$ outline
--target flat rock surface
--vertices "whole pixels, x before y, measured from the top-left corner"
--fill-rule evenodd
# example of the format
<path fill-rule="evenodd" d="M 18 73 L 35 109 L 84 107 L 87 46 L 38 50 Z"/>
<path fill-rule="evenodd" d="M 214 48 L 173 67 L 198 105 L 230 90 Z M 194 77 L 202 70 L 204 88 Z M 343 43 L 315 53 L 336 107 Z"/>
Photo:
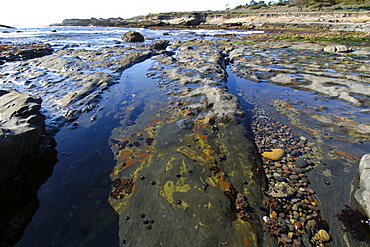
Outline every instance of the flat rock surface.
<path fill-rule="evenodd" d="M 111 175 L 113 183 L 110 202 L 120 216 L 119 224 L 120 228 L 119 235 L 121 242 L 134 246 L 149 246 L 153 245 L 174 246 L 217 246 L 223 244 L 229 246 L 240 246 L 244 245 L 255 246 L 274 246 L 277 242 L 268 234 L 262 230 L 266 228 L 260 218 L 262 211 L 258 208 L 263 197 L 258 188 L 265 182 L 258 174 L 258 162 L 253 159 L 255 151 L 253 141 L 246 138 L 246 130 L 243 125 L 235 124 L 242 113 L 239 102 L 225 87 L 225 72 L 222 61 L 221 51 L 216 48 L 213 42 L 194 41 L 177 44 L 178 51 L 175 57 L 165 55 L 157 58 L 158 63 L 154 63 L 150 69 L 149 76 L 161 78 L 157 86 L 171 96 L 167 102 L 163 100 L 164 94 L 149 92 L 137 99 L 132 108 L 141 106 L 140 100 L 151 98 L 143 107 L 136 119 L 129 114 L 121 121 L 121 125 L 113 130 L 110 140 L 111 148 L 116 157 L 117 163 Z M 136 122 L 131 125 L 129 120 Z"/>

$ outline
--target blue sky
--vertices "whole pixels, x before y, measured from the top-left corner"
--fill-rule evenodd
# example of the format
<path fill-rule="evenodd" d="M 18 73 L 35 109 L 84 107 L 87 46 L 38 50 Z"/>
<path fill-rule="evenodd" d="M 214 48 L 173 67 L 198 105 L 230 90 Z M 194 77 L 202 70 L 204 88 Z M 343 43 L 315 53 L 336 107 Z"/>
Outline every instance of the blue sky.
<path fill-rule="evenodd" d="M 172 0 L 83 0 L 64 0 L 60 1 L 50 0 L 7 0 L 1 2 L 1 7 L 0 24 L 14 26 L 31 26 L 48 25 L 52 23 L 60 23 L 63 19 L 72 18 L 89 18 L 93 17 L 98 18 L 118 17 L 127 18 L 139 15 L 144 15 L 150 13 L 156 13 L 174 11 L 189 11 L 212 10 L 223 10 L 227 7 L 233 8 L 239 5 L 244 5 L 250 1 L 243 0 L 186 0 L 182 1 Z"/>

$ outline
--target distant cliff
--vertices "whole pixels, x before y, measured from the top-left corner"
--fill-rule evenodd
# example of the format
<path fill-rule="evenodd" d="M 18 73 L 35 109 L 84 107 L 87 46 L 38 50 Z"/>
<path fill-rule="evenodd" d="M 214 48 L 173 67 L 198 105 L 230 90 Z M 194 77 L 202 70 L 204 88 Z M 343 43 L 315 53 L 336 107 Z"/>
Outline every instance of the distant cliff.
<path fill-rule="evenodd" d="M 251 29 L 266 29 L 270 28 L 274 29 L 295 28 L 317 28 L 341 30 L 354 31 L 361 31 L 370 32 L 370 11 L 355 11 L 346 9 L 334 10 L 297 12 L 296 9 L 284 7 L 286 8 L 276 8 L 256 11 L 244 10 L 209 11 L 187 12 L 175 12 L 155 14 L 151 14 L 144 16 L 138 16 L 127 19 L 119 18 L 99 19 L 95 18 L 87 19 L 66 19 L 60 24 L 55 25 L 68 26 L 89 26 L 124 27 L 138 27 L 159 28 L 168 27 L 179 28 L 183 27 L 216 28 Z"/>

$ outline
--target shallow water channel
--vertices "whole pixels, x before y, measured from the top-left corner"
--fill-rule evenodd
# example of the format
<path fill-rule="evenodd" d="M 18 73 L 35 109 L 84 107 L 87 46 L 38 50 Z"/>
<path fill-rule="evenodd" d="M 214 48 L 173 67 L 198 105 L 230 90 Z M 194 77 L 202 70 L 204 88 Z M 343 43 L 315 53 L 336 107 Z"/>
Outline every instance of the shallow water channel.
<path fill-rule="evenodd" d="M 142 95 L 149 96 L 148 92 L 158 96 L 158 90 L 155 86 L 155 81 L 146 77 L 144 72 L 150 63 L 150 59 L 127 70 L 122 74 L 121 82 L 113 86 L 103 94 L 99 106 L 89 113 L 84 114 L 80 117 L 76 130 L 66 126 L 60 130 L 56 136 L 58 156 L 59 162 L 55 165 L 53 174 L 50 178 L 39 190 L 40 207 L 25 232 L 24 236 L 16 246 L 119 246 L 118 233 L 118 216 L 108 202 L 108 195 L 111 190 L 111 182 L 109 175 L 116 163 L 108 142 L 112 130 L 116 127 L 127 112 L 134 111 L 132 116 L 140 114 L 140 106 L 134 109 L 135 101 L 144 104 Z M 93 122 L 92 117 L 96 118 Z"/>

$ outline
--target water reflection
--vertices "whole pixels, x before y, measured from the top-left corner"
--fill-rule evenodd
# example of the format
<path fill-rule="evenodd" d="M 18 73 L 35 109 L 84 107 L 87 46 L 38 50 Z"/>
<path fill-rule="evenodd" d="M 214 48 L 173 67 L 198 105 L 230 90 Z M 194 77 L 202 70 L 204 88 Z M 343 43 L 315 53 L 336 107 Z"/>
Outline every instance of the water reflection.
<path fill-rule="evenodd" d="M 54 165 L 58 162 L 56 147 L 56 143 L 54 139 L 48 141 L 48 145 L 43 145 L 37 150 L 35 150 L 33 155 L 28 155 L 23 158 L 17 166 L 10 170 L 0 184 L 0 197 L 2 198 L 2 202 L 0 205 L 0 216 L 1 220 L 0 227 L 1 241 L 0 246 L 13 246 L 22 236 L 24 230 L 30 222 L 39 205 L 39 200 L 37 197 L 38 188 L 51 176 Z"/>

